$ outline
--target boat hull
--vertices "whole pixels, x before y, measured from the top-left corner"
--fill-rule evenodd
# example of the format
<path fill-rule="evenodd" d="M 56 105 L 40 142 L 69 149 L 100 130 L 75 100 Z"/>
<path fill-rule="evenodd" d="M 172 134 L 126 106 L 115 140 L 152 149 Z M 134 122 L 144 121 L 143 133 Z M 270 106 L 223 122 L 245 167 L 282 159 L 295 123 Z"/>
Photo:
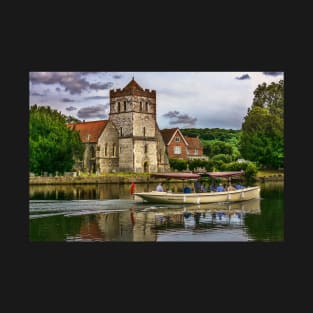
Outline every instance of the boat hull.
<path fill-rule="evenodd" d="M 189 194 L 181 193 L 163 192 L 159 192 L 155 191 L 147 192 L 134 193 L 134 195 L 148 202 L 157 203 L 187 204 L 215 203 L 222 202 L 237 202 L 242 201 L 249 200 L 260 197 L 260 186 L 250 187 L 238 190 L 233 191 L 219 192 L 197 193 L 187 193 Z"/>

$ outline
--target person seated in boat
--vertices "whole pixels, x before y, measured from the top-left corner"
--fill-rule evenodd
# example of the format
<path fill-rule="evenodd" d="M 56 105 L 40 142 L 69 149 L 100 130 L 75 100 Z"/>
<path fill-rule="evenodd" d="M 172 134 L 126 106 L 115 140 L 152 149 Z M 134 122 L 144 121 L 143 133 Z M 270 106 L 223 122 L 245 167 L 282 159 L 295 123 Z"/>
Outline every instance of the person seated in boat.
<path fill-rule="evenodd" d="M 201 186 L 200 191 L 203 192 L 207 192 L 207 188 L 206 188 L 204 183 L 202 183 Z"/>
<path fill-rule="evenodd" d="M 238 189 L 236 190 L 241 189 L 247 188 L 246 187 L 238 183 L 238 184 L 235 185 L 235 189 Z"/>
<path fill-rule="evenodd" d="M 210 186 L 210 190 L 211 192 L 215 192 L 216 190 L 215 185 L 212 183 Z"/>
<path fill-rule="evenodd" d="M 191 188 L 188 186 L 187 185 L 184 189 L 184 193 L 191 193 Z"/>
<path fill-rule="evenodd" d="M 236 188 L 230 184 L 229 184 L 227 188 L 227 191 L 232 191 L 236 190 Z"/>
<path fill-rule="evenodd" d="M 199 193 L 201 190 L 200 182 L 199 181 L 195 181 L 194 184 L 194 189 L 196 193 Z"/>
<path fill-rule="evenodd" d="M 156 191 L 161 192 L 163 192 L 164 191 L 162 185 L 161 181 L 157 186 L 156 189 Z"/>
<path fill-rule="evenodd" d="M 218 187 L 216 189 L 217 192 L 221 192 L 225 191 L 225 189 L 221 183 L 220 183 Z"/>

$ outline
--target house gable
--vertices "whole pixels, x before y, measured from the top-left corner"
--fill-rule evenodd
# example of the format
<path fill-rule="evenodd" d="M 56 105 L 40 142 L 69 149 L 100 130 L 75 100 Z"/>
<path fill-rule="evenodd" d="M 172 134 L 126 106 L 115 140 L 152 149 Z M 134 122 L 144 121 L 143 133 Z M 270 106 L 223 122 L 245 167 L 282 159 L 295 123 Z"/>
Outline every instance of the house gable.
<path fill-rule="evenodd" d="M 164 139 L 164 141 L 167 147 L 167 150 L 169 158 L 174 158 L 187 159 L 188 151 L 188 143 L 178 128 L 173 128 L 175 129 L 167 129 L 161 130 L 162 135 Z"/>

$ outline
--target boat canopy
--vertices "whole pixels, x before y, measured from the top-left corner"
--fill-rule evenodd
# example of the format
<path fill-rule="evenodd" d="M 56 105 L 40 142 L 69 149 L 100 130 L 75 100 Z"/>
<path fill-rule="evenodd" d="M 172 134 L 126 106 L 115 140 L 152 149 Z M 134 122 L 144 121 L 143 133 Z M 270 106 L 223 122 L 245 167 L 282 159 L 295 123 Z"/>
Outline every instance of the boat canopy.
<path fill-rule="evenodd" d="M 178 173 L 174 172 L 168 173 L 156 173 L 150 174 L 150 177 L 155 178 L 178 179 L 185 180 L 190 180 L 194 179 L 196 180 L 204 176 L 209 176 L 213 178 L 223 178 L 238 177 L 243 175 L 246 173 L 243 171 L 225 171 L 223 172 L 214 172 L 194 173 L 184 173 L 180 172 Z"/>
<path fill-rule="evenodd" d="M 198 179 L 201 177 L 200 174 L 192 173 L 153 173 L 155 174 L 150 174 L 151 177 L 156 178 L 161 178 L 174 179 L 189 180 L 194 179 Z"/>
<path fill-rule="evenodd" d="M 224 172 L 207 172 L 203 174 L 206 175 L 207 175 L 213 178 L 226 178 L 240 176 L 244 175 L 246 173 L 243 171 L 226 171 Z"/>

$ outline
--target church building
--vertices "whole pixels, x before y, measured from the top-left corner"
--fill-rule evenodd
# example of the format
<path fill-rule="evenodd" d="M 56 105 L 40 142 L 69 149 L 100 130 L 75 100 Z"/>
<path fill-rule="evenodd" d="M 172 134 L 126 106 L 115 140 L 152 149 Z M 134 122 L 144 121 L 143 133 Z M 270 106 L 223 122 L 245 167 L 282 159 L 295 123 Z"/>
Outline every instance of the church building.
<path fill-rule="evenodd" d="M 156 90 L 143 89 L 133 78 L 123 89 L 110 90 L 110 111 L 108 120 L 102 120 L 87 122 L 68 124 L 68 127 L 79 132 L 81 139 L 85 146 L 84 158 L 76 163 L 76 170 L 93 173 L 128 172 L 134 172 L 138 173 L 149 172 L 165 172 L 170 171 L 169 158 L 168 158 L 166 146 L 156 120 Z"/>

